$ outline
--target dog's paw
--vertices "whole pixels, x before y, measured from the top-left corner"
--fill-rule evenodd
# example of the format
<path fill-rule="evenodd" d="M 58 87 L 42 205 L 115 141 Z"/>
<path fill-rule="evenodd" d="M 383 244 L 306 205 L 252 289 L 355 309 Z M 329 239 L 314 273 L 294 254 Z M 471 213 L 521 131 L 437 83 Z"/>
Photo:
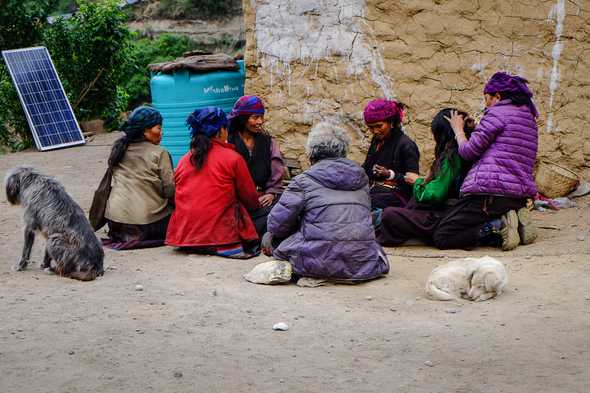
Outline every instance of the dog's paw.
<path fill-rule="evenodd" d="M 51 275 L 55 274 L 55 271 L 50 267 L 46 267 L 41 270 L 46 274 Z"/>
<path fill-rule="evenodd" d="M 12 271 L 22 271 L 26 269 L 27 265 L 27 263 L 20 262 L 12 266 Z"/>

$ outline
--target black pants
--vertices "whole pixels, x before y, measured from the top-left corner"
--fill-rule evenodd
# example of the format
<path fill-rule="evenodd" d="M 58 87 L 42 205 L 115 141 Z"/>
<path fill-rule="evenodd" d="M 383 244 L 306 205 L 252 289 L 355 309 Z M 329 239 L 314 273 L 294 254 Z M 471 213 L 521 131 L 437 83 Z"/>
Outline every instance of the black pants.
<path fill-rule="evenodd" d="M 404 207 L 407 203 L 410 197 L 406 195 L 398 189 L 389 188 L 376 184 L 370 187 L 371 209 L 373 210 L 378 208 L 383 209 L 390 207 Z"/>
<path fill-rule="evenodd" d="M 254 224 L 257 233 L 260 239 L 262 239 L 262 237 L 267 231 L 267 218 L 270 212 L 274 206 L 274 202 L 273 205 L 264 207 L 250 212 L 250 216 Z"/>
<path fill-rule="evenodd" d="M 526 205 L 526 199 L 504 197 L 500 196 L 480 195 L 470 195 L 459 199 L 457 203 L 445 213 L 444 217 L 440 221 L 433 235 L 433 240 L 436 247 L 443 249 L 470 248 L 477 245 L 480 231 L 482 225 L 489 221 L 500 217 L 511 210 L 518 210 Z"/>
<path fill-rule="evenodd" d="M 398 207 L 388 207 L 383 210 L 382 215 L 381 224 L 376 230 L 376 238 L 379 243 L 384 246 L 396 246 L 401 244 L 410 239 L 419 239 L 432 244 L 432 236 L 441 218 L 444 214 L 443 208 L 420 206 L 416 203 L 414 199 L 411 199 L 407 206 L 402 208 Z"/>

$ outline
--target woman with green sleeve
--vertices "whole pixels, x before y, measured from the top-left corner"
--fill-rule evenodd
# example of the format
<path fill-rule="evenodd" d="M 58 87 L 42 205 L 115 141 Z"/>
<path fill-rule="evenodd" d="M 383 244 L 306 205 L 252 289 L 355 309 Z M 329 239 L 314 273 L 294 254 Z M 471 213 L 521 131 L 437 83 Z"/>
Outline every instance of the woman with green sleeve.
<path fill-rule="evenodd" d="M 377 239 L 382 245 L 389 246 L 399 245 L 410 239 L 419 239 L 427 242 L 431 242 L 433 232 L 442 217 L 450 199 L 458 198 L 461 184 L 468 167 L 467 163 L 462 160 L 458 153 L 458 147 L 453 131 L 445 117 L 450 115 L 453 108 L 448 108 L 440 111 L 434 118 L 431 124 L 431 129 L 435 142 L 435 159 L 426 177 L 422 177 L 414 173 L 406 173 L 405 180 L 408 184 L 413 185 L 413 196 L 406 207 L 389 207 L 384 209 L 377 220 L 376 231 Z M 465 112 L 458 112 L 466 119 L 465 126 L 466 135 L 473 130 L 475 124 Z"/>

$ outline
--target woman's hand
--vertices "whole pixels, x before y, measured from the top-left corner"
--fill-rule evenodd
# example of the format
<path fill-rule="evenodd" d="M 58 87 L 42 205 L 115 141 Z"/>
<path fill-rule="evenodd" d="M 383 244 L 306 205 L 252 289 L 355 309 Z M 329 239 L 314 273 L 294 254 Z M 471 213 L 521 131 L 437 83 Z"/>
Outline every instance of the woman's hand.
<path fill-rule="evenodd" d="M 404 177 L 405 182 L 408 184 L 413 185 L 416 181 L 418 179 L 422 177 L 419 174 L 411 172 L 407 172 Z"/>
<path fill-rule="evenodd" d="M 374 165 L 372 171 L 375 176 L 383 178 L 389 178 L 390 176 L 390 170 L 382 166 L 378 165 Z"/>
<path fill-rule="evenodd" d="M 276 195 L 272 194 L 268 193 L 270 194 L 265 194 L 259 197 L 259 203 L 264 207 L 270 206 L 274 202 L 275 196 Z"/>
<path fill-rule="evenodd" d="M 445 118 L 450 124 L 455 134 L 458 144 L 466 140 L 465 134 L 464 132 L 465 120 L 462 115 L 461 115 L 455 110 L 451 110 L 451 117 L 444 116 Z"/>

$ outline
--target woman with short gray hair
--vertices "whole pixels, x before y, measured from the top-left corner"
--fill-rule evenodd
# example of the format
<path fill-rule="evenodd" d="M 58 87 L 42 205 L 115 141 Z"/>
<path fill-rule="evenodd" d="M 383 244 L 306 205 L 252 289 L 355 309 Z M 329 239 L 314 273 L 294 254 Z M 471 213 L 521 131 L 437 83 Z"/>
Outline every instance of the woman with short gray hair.
<path fill-rule="evenodd" d="M 294 275 L 319 279 L 356 281 L 369 280 L 388 273 L 389 265 L 385 254 L 375 239 L 371 218 L 368 179 L 362 167 L 345 157 L 351 140 L 346 131 L 335 124 L 323 122 L 314 126 L 309 133 L 306 150 L 312 166 L 302 174 L 294 178 L 268 217 L 268 233 L 265 237 L 265 252 L 280 260 L 290 261 Z"/>

